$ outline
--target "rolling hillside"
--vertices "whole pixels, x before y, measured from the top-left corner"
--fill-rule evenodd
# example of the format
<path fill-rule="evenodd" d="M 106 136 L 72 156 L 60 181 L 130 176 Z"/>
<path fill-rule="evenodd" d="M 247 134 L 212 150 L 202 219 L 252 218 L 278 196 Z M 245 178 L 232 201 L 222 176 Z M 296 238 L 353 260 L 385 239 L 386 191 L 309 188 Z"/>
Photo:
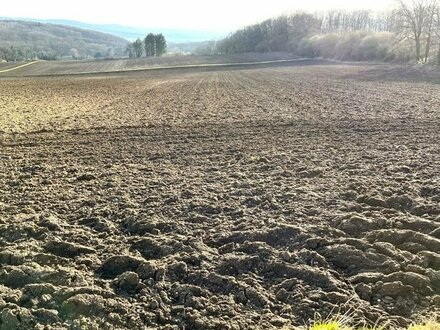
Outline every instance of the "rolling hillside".
<path fill-rule="evenodd" d="M 125 39 L 104 33 L 62 25 L 50 24 L 17 20 L 0 20 L 0 59 L 5 59 L 10 61 L 14 61 L 30 59 L 57 59 L 78 58 L 109 57 L 122 55 L 125 49 L 127 42 Z"/>
<path fill-rule="evenodd" d="M 199 47 L 205 47 L 208 41 L 215 40 L 219 40 L 225 37 L 229 31 L 211 31 L 191 30 L 167 28 L 156 28 L 136 27 L 113 24 L 94 24 L 71 20 L 57 19 L 43 19 L 0 17 L 0 22 L 3 20 L 8 20 L 32 22 L 36 22 L 46 24 L 61 25 L 86 30 L 90 30 L 108 34 L 132 41 L 139 37 L 141 38 L 150 33 L 163 33 L 166 39 L 168 46 L 168 50 L 172 53 L 194 53 Z"/>
<path fill-rule="evenodd" d="M 130 40 L 135 40 L 136 38 L 144 36 L 149 33 L 163 33 L 169 43 L 173 44 L 190 43 L 203 42 L 209 40 L 218 40 L 225 37 L 230 31 L 195 30 L 166 28 L 142 27 L 137 27 L 114 24 L 94 24 L 71 20 L 57 19 L 49 19 L 45 20 L 41 19 L 13 18 L 14 20 L 20 20 L 37 22 L 54 24 L 74 27 L 82 29 L 97 31 L 109 34 Z M 12 19 L 12 18 L 8 18 L 0 17 L 0 19 Z"/>

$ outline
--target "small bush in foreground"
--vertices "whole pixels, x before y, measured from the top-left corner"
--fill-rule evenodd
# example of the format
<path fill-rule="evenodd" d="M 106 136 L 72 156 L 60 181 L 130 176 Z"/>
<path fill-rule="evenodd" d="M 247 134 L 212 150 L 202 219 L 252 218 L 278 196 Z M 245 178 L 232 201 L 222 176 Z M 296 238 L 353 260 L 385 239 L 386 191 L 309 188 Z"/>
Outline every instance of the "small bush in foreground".
<path fill-rule="evenodd" d="M 414 325 L 408 328 L 408 330 L 440 330 L 440 323 L 434 322 L 430 321 L 432 322 L 428 322 L 422 325 Z"/>
<path fill-rule="evenodd" d="M 382 327 L 363 327 L 357 328 L 344 325 L 338 321 L 330 321 L 326 322 L 318 322 L 306 329 L 309 330 L 382 330 Z M 440 330 L 440 323 L 434 322 L 435 321 L 430 321 L 425 323 L 417 325 L 413 325 L 407 328 L 407 330 Z"/>
<path fill-rule="evenodd" d="M 313 325 L 310 329 L 311 330 L 351 330 L 351 329 L 340 324 L 339 322 L 334 321 L 332 322 L 326 322 L 324 323 L 320 322 Z"/>

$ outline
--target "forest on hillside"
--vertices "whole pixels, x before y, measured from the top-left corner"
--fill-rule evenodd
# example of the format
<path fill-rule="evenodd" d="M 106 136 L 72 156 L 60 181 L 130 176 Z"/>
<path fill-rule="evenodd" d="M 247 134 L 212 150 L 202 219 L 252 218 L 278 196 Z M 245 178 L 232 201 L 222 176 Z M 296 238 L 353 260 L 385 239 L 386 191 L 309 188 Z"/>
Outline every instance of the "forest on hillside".
<path fill-rule="evenodd" d="M 14 20 L 0 20 L 0 60 L 13 61 L 32 60 L 37 59 L 44 60 L 69 59 L 98 58 L 118 57 L 123 56 L 128 41 L 122 38 L 99 32 L 60 25 Z"/>
<path fill-rule="evenodd" d="M 287 51 L 302 57 L 318 57 L 342 60 L 368 61 L 409 62 L 431 63 L 440 64 L 440 3 L 435 0 L 416 0 L 410 3 L 402 0 L 397 3 L 396 9 L 388 12 L 375 12 L 366 10 L 350 11 L 331 11 L 324 13 L 314 13 L 298 12 L 266 20 L 260 23 L 245 27 L 231 34 L 226 38 L 217 42 L 213 42 L 197 51 L 198 54 L 229 54 L 251 52 L 264 52 Z"/>

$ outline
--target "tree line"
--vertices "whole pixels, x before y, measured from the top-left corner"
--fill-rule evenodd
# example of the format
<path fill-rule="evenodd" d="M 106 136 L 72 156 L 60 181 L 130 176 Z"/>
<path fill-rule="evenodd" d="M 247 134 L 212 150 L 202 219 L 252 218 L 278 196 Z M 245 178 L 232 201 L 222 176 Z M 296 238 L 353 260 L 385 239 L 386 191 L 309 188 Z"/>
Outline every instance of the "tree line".
<path fill-rule="evenodd" d="M 143 56 L 150 57 L 156 56 L 159 57 L 165 54 L 167 46 L 166 40 L 163 34 L 157 34 L 149 33 L 143 40 L 138 37 L 136 41 L 129 43 L 127 47 L 126 52 L 130 58 L 139 58 Z"/>
<path fill-rule="evenodd" d="M 397 0 L 395 9 L 388 12 L 375 12 L 366 10 L 350 11 L 331 11 L 324 13 L 314 13 L 298 12 L 266 20 L 258 24 L 251 25 L 237 31 L 220 41 L 198 50 L 198 54 L 227 54 L 249 52 L 264 52 L 285 51 L 293 53 L 299 56 L 332 58 L 344 60 L 361 60 L 394 61 L 402 62 L 415 61 L 422 63 L 436 63 L 440 65 L 440 5 L 439 0 Z"/>
<path fill-rule="evenodd" d="M 8 62 L 12 62 L 37 59 L 44 60 L 57 60 L 57 54 L 53 51 L 38 51 L 27 48 L 10 46 L 11 47 L 0 47 L 0 60 L 4 60 Z"/>
<path fill-rule="evenodd" d="M 55 49 L 42 50 L 38 50 L 32 49 L 28 47 L 10 46 L 11 47 L 0 47 L 0 59 L 9 62 L 13 62 L 31 60 L 38 60 L 53 61 L 61 59 L 73 59 L 78 60 L 88 58 L 92 58 L 92 55 L 85 56 L 81 55 L 77 48 L 72 48 L 64 54 L 59 52 Z M 113 48 L 108 48 L 107 51 L 101 51 L 95 52 L 93 58 L 97 59 L 112 58 L 114 57 L 114 52 Z"/>

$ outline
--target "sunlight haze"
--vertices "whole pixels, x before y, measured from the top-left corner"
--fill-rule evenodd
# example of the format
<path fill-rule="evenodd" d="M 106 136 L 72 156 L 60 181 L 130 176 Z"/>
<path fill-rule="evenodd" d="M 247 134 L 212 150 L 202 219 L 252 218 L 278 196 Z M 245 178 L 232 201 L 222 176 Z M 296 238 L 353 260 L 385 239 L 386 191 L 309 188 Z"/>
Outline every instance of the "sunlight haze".
<path fill-rule="evenodd" d="M 277 0 L 256 2 L 252 1 L 245 1 L 227 0 L 214 2 L 197 0 L 183 1 L 164 1 L 156 2 L 133 0 L 128 0 L 121 2 L 108 2 L 79 0 L 66 2 L 50 0 L 37 1 L 6 2 L 2 4 L 1 16 L 7 17 L 49 19 L 67 19 L 93 23 L 117 24 L 144 27 L 172 28 L 231 31 L 242 26 L 254 23 L 281 14 L 297 10 L 318 11 L 332 9 L 362 9 L 385 10 L 393 6 L 394 0 L 369 0 L 355 1 L 345 0 L 329 1 L 319 0 L 299 1 Z"/>

